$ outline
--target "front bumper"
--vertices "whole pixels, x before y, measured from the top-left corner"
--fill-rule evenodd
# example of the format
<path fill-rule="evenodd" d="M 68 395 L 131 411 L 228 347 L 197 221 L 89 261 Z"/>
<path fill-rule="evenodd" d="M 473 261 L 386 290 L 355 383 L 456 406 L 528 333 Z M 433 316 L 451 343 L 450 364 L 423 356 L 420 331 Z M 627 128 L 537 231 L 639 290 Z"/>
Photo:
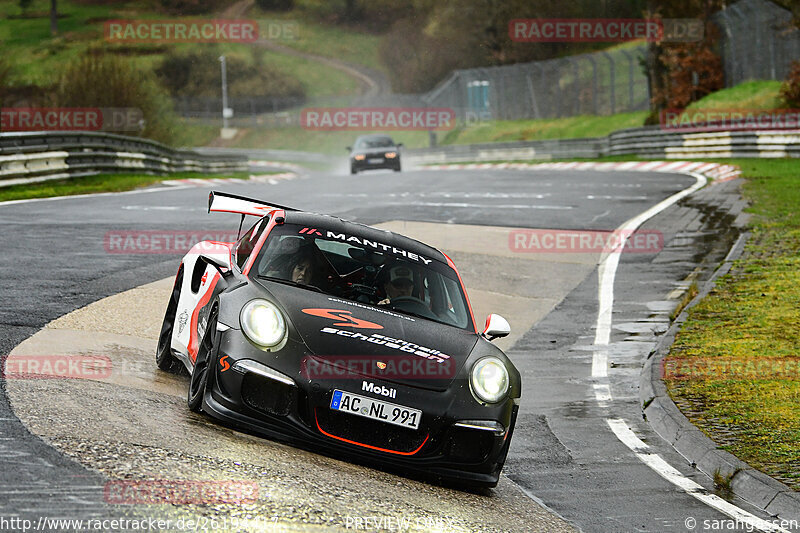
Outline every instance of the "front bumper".
<path fill-rule="evenodd" d="M 474 401 L 467 390 L 472 405 L 464 405 L 464 390 L 430 391 L 367 378 L 373 384 L 398 389 L 397 398 L 390 400 L 361 391 L 362 376 L 347 375 L 332 379 L 307 379 L 298 374 L 277 376 L 258 373 L 256 364 L 244 372 L 232 368 L 238 359 L 229 355 L 245 341 L 237 330 L 222 333 L 219 351 L 204 399 L 203 408 L 209 415 L 242 429 L 336 457 L 346 457 L 356 462 L 378 465 L 405 473 L 411 471 L 453 482 L 492 487 L 497 483 L 508 450 L 518 407 L 511 399 L 499 406 L 485 407 Z M 331 398 L 334 388 L 423 410 L 420 428 L 413 430 L 330 409 Z M 505 430 L 501 432 L 455 425 L 459 422 L 478 419 L 497 420 Z M 277 359 L 274 354 L 259 354 L 262 363 L 275 370 L 266 359 Z M 251 351 L 241 358 L 257 360 Z M 225 364 L 218 364 L 226 355 Z"/>

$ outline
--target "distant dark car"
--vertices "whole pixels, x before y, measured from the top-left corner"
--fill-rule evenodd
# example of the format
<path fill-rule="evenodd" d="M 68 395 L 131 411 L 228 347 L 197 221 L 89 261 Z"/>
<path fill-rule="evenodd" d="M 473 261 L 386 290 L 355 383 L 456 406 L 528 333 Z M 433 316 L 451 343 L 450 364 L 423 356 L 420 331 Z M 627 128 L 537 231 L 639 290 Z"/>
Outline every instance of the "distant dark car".
<path fill-rule="evenodd" d="M 238 241 L 230 243 L 202 241 L 182 259 L 161 330 L 156 361 L 161 370 L 175 371 L 183 365 L 190 373 L 188 407 L 245 430 L 337 456 L 473 486 L 495 487 L 508 452 L 520 403 L 521 377 L 511 360 L 490 340 L 510 334 L 509 324 L 499 315 L 490 314 L 482 331 L 478 328 L 458 272 L 450 258 L 434 248 L 398 234 L 324 215 L 304 212 L 243 197 L 212 192 L 208 210 L 257 216 L 258 220 Z"/>
<path fill-rule="evenodd" d="M 401 171 L 400 150 L 402 143 L 395 143 L 390 137 L 382 135 L 370 135 L 358 137 L 353 147 L 346 147 L 350 154 L 350 173 L 355 174 L 360 171 L 372 169 L 391 169 L 397 172 Z"/>

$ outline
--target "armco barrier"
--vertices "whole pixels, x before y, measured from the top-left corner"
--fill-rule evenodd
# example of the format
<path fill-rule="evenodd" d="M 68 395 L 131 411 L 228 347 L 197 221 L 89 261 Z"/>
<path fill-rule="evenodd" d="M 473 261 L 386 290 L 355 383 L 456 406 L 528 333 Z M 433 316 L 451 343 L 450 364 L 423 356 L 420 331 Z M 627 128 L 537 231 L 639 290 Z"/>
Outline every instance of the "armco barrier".
<path fill-rule="evenodd" d="M 465 145 L 448 145 L 434 148 L 407 150 L 404 155 L 407 161 L 418 164 L 454 163 L 468 161 L 541 160 L 583 158 L 593 158 L 611 155 L 635 155 L 643 158 L 660 159 L 730 158 L 735 157 L 752 158 L 800 157 L 800 130 L 738 131 L 727 132 L 712 131 L 691 133 L 665 130 L 657 126 L 620 130 L 606 137 Z"/>
<path fill-rule="evenodd" d="M 407 150 L 408 158 L 416 164 L 432 164 L 465 161 L 484 161 L 571 158 L 593 158 L 602 156 L 608 149 L 608 138 L 587 138 L 585 139 L 572 139 L 479 144 L 467 145 L 450 145 L 427 149 Z"/>
<path fill-rule="evenodd" d="M 154 174 L 165 174 L 184 171 L 192 171 L 204 173 L 245 172 L 248 168 L 248 159 L 240 154 L 204 154 L 189 150 L 176 150 L 154 141 L 118 135 L 92 132 L 25 132 L 21 133 L 0 133 L 0 187 L 21 183 L 95 174 L 102 172 L 116 172 L 135 171 Z"/>
<path fill-rule="evenodd" d="M 763 158 L 786 157 L 800 157 L 800 130 L 711 131 L 703 132 L 684 132 L 666 131 L 657 127 L 622 130 L 609 135 L 609 155 L 620 155 L 635 154 L 648 157 L 677 159 L 694 158 L 759 157 Z"/>
<path fill-rule="evenodd" d="M 325 154 L 292 150 L 270 149 L 255 149 L 233 148 L 207 147 L 198 147 L 193 149 L 201 154 L 210 155 L 240 155 L 255 160 L 265 161 L 265 160 L 289 162 L 310 163 L 331 163 L 334 158 Z M 343 144 L 342 150 L 343 155 L 345 148 Z"/>

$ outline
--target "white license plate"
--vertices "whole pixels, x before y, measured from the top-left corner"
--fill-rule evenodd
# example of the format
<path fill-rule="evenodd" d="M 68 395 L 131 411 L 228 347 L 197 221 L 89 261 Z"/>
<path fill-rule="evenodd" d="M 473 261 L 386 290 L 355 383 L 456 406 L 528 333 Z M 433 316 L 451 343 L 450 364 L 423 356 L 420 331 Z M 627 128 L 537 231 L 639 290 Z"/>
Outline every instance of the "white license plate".
<path fill-rule="evenodd" d="M 344 412 L 412 429 L 418 429 L 420 422 L 422 411 L 387 402 L 339 390 L 334 390 L 330 408 L 337 411 Z"/>
<path fill-rule="evenodd" d="M 383 163 L 384 160 L 381 158 L 372 158 L 367 160 L 367 162 L 370 164 L 378 164 Z"/>

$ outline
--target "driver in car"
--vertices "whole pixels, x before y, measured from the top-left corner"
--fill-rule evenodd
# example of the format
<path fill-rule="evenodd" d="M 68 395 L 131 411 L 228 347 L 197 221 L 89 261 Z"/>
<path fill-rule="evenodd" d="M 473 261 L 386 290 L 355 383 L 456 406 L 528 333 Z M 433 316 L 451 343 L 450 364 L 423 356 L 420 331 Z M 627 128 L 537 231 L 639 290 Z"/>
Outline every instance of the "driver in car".
<path fill-rule="evenodd" d="M 291 272 L 291 281 L 293 282 L 307 285 L 311 283 L 314 276 L 314 266 L 313 255 L 309 249 L 304 250 L 295 258 L 296 260 Z"/>
<path fill-rule="evenodd" d="M 387 282 L 383 285 L 387 298 L 380 301 L 377 305 L 387 305 L 396 298 L 406 296 L 412 296 L 414 287 L 412 270 L 405 266 L 399 265 L 391 268 L 389 274 Z"/>

